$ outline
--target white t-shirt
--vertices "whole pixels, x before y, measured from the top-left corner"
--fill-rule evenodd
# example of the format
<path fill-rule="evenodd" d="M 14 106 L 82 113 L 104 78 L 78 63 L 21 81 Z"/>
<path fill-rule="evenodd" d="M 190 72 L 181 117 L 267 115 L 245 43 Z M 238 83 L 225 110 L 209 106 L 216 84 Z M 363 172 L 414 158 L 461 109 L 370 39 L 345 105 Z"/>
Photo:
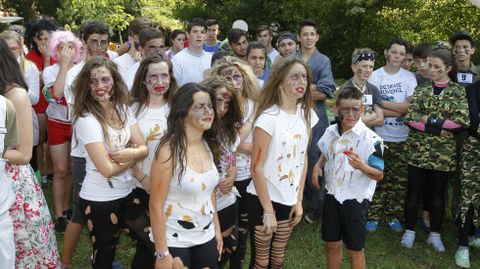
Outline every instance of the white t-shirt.
<path fill-rule="evenodd" d="M 152 163 L 155 157 L 157 146 L 161 138 L 165 133 L 167 129 L 167 119 L 170 109 L 169 105 L 166 104 L 159 108 L 144 108 L 136 118 L 138 126 L 145 140 L 146 144 L 148 148 L 148 156 L 140 162 L 138 163 L 143 173 L 149 176 Z M 136 103 L 131 106 L 132 113 L 136 113 L 137 103 Z M 136 186 L 142 188 L 141 184 L 136 180 Z"/>
<path fill-rule="evenodd" d="M 130 91 L 132 87 L 134 82 L 135 76 L 139 68 L 140 64 L 140 62 L 136 62 L 122 75 L 122 79 L 123 78 L 128 90 Z"/>
<path fill-rule="evenodd" d="M 379 90 L 383 100 L 398 103 L 407 102 L 407 98 L 413 95 L 415 87 L 417 86 L 417 82 L 413 73 L 402 68 L 397 73 L 393 75 L 386 73 L 383 67 L 374 71 L 368 81 L 377 87 Z M 404 123 L 404 118 L 385 117 L 384 125 L 380 127 L 375 127 L 375 132 L 388 142 L 405 142 L 408 136 L 409 128 Z"/>
<path fill-rule="evenodd" d="M 28 96 L 33 106 L 39 102 L 40 94 L 40 73 L 38 69 L 34 63 L 30 61 L 26 60 L 25 59 L 24 65 L 25 63 L 25 75 L 24 73 L 25 79 L 26 84 L 27 82 L 28 90 Z"/>
<path fill-rule="evenodd" d="M 268 51 L 268 55 L 267 55 L 270 60 L 270 61 L 272 65 L 274 64 L 276 59 L 278 55 L 280 55 L 278 51 L 274 48 L 273 47 L 269 53 Z"/>
<path fill-rule="evenodd" d="M 187 166 L 184 174 L 179 181 L 177 177 L 178 169 L 176 169 L 170 183 L 168 194 L 166 198 L 164 210 L 166 221 L 166 235 L 168 247 L 178 247 L 187 248 L 203 244 L 211 240 L 215 235 L 215 229 L 213 220 L 214 214 L 214 208 L 212 204 L 211 197 L 212 193 L 219 182 L 219 176 L 212 157 L 210 158 L 211 168 L 206 173 L 198 173 L 192 170 Z"/>
<path fill-rule="evenodd" d="M 356 200 L 361 203 L 364 199 L 371 201 L 376 187 L 376 181 L 368 177 L 361 171 L 352 167 L 348 162 L 348 158 L 344 151 L 353 148 L 353 151 L 360 155 L 360 157 L 366 164 L 370 156 L 376 151 L 375 146 L 380 147 L 383 153 L 383 142 L 381 137 L 371 130 L 360 120 L 353 128 L 340 136 L 338 132 L 338 128 L 337 124 L 329 126 L 317 144 L 320 150 L 326 158 L 324 169 L 325 186 L 328 194 L 333 195 L 340 204 L 347 200 Z"/>
<path fill-rule="evenodd" d="M 117 59 L 115 58 L 119 57 L 118 53 L 114 51 L 108 50 L 107 50 L 106 54 L 107 54 L 109 59 L 112 60 Z"/>
<path fill-rule="evenodd" d="M 220 176 L 220 180 L 223 180 L 227 174 L 229 169 L 230 169 L 232 164 L 230 162 L 229 157 L 231 158 L 235 153 L 237 148 L 240 143 L 240 137 L 237 136 L 237 139 L 234 144 L 229 146 L 225 146 L 225 151 L 222 155 L 220 159 L 220 163 L 218 169 Z M 239 192 L 234 185 L 231 190 L 227 193 L 223 193 L 219 188 L 216 189 L 216 193 L 217 211 L 220 211 L 235 203 L 237 198 L 236 197 L 240 197 Z"/>
<path fill-rule="evenodd" d="M 80 198 L 91 201 L 110 201 L 126 197 L 132 190 L 132 185 L 133 175 L 131 169 L 128 169 L 122 173 L 108 179 L 98 172 L 89 155 L 85 153 L 86 163 L 86 175 L 80 193 Z M 93 115 L 89 113 L 84 117 L 79 118 L 75 124 L 74 127 L 79 143 L 83 145 L 87 145 L 93 143 L 103 143 L 107 151 L 118 150 L 124 149 L 129 141 L 131 136 L 131 126 L 137 123 L 130 109 L 127 107 L 127 117 L 125 127 L 121 129 L 118 129 L 108 126 L 107 130 L 109 135 L 110 146 L 104 139 L 101 125 Z M 110 186 L 109 181 L 113 187 Z"/>
<path fill-rule="evenodd" d="M 56 120 L 60 121 L 64 123 L 68 123 L 71 121 L 69 108 L 65 98 L 63 97 L 52 103 L 51 100 L 46 100 L 49 101 L 49 105 L 47 108 L 46 113 L 50 121 L 51 120 Z M 60 66 L 56 63 L 56 64 L 49 66 L 45 68 L 42 75 L 45 87 L 53 87 L 58 75 L 60 70 Z"/>
<path fill-rule="evenodd" d="M 237 153 L 236 163 L 237 167 L 237 172 L 236 181 L 242 181 L 251 178 L 250 164 L 251 162 L 251 155 L 249 155 L 241 153 Z M 247 122 L 247 121 L 250 117 L 254 111 L 254 107 L 255 105 L 253 100 L 249 99 L 247 101 L 247 108 L 245 112 L 244 110 L 244 116 L 243 123 Z M 252 144 L 253 134 L 253 132 L 250 132 L 243 142 L 245 144 Z"/>
<path fill-rule="evenodd" d="M 129 68 L 136 63 L 135 59 L 131 57 L 129 53 L 126 53 L 118 57 L 113 60 L 114 63 L 117 64 L 118 70 L 119 72 L 122 76 L 123 77 Z"/>
<path fill-rule="evenodd" d="M 176 54 L 172 59 L 173 70 L 176 81 L 179 87 L 180 87 L 187 83 L 191 82 L 200 83 L 203 79 L 203 74 L 205 70 L 211 68 L 211 62 L 212 54 L 206 52 L 202 50 L 202 54 L 196 54 L 189 49 L 190 48 L 186 48 Z"/>
<path fill-rule="evenodd" d="M 282 110 L 275 105 L 262 112 L 255 122 L 254 128 L 260 128 L 271 135 L 271 140 L 267 151 L 263 170 L 269 196 L 272 201 L 289 206 L 295 205 L 298 200 L 298 193 L 302 176 L 304 165 L 308 165 L 305 161 L 309 139 L 309 129 L 318 122 L 318 118 L 312 108 L 311 111 L 311 121 L 310 126 L 307 126 L 301 105 L 302 104 L 298 104 L 296 114 L 290 114 Z M 253 180 L 247 188 L 247 192 L 257 195 Z"/>
<path fill-rule="evenodd" d="M 73 111 L 74 97 L 72 90 L 72 86 L 74 81 L 82 69 L 85 64 L 85 61 L 82 61 L 71 68 L 67 73 L 65 81 L 64 96 L 66 99 L 69 109 L 70 113 Z M 82 144 L 78 142 L 77 137 L 74 129 L 73 132 L 71 146 L 71 156 L 75 157 L 84 158 L 86 154 L 85 148 Z"/>

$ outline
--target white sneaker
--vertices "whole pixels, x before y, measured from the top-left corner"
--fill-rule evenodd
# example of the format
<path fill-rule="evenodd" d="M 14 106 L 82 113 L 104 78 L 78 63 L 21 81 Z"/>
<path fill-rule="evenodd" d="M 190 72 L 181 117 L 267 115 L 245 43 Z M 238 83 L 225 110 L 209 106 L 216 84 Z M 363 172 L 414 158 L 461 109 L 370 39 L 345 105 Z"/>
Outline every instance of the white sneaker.
<path fill-rule="evenodd" d="M 432 246 L 439 252 L 444 252 L 445 250 L 444 244 L 443 243 L 441 239 L 441 237 L 439 233 L 430 233 L 430 234 L 427 240 L 427 243 Z"/>
<path fill-rule="evenodd" d="M 455 254 L 455 262 L 457 266 L 464 268 L 470 268 L 469 253 L 469 249 L 467 248 L 465 249 L 458 249 Z"/>
<path fill-rule="evenodd" d="M 412 248 L 415 240 L 415 231 L 410 230 L 406 230 L 402 237 L 401 242 L 401 244 L 407 248 Z"/>

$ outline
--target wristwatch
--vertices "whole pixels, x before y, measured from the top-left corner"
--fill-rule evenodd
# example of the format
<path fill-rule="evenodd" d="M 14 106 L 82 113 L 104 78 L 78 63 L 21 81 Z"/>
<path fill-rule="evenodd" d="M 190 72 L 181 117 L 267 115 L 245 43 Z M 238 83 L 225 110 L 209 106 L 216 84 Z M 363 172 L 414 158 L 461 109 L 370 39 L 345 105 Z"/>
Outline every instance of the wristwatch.
<path fill-rule="evenodd" d="M 163 259 L 169 255 L 169 251 L 167 250 L 163 251 L 156 251 L 155 254 L 156 258 L 161 260 L 162 259 Z"/>

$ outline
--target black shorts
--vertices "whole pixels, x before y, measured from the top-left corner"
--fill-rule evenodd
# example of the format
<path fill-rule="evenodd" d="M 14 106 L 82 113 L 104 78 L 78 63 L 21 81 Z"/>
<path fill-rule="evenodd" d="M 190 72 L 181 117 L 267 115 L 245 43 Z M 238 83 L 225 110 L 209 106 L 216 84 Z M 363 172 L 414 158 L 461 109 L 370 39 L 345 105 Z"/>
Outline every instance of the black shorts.
<path fill-rule="evenodd" d="M 218 260 L 218 253 L 216 247 L 216 242 L 215 237 L 209 241 L 203 244 L 195 246 L 188 248 L 168 247 L 170 253 L 174 258 L 179 257 L 182 261 L 185 267 L 192 269 L 198 269 L 205 268 L 216 269 L 219 267 Z"/>
<path fill-rule="evenodd" d="M 362 251 L 365 246 L 366 228 L 368 200 L 364 200 L 360 203 L 356 200 L 345 200 L 342 205 L 336 200 L 334 196 L 330 194 L 326 194 L 324 203 L 322 227 L 322 239 L 327 242 L 343 241 L 349 250 L 358 251 Z"/>
<path fill-rule="evenodd" d="M 259 226 L 263 226 L 262 218 L 264 214 L 263 208 L 259 200 L 258 196 L 248 193 L 247 195 L 249 210 L 249 227 Z M 274 202 L 272 200 L 272 205 L 275 212 L 275 216 L 278 223 L 278 221 L 288 220 L 292 207 Z"/>

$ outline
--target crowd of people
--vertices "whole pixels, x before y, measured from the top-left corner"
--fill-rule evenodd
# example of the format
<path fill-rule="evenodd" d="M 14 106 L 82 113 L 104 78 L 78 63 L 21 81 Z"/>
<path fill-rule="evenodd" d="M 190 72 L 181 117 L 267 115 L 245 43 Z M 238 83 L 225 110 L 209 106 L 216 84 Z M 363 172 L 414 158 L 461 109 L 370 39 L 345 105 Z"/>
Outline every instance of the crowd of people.
<path fill-rule="evenodd" d="M 407 248 L 414 246 L 417 222 L 428 235 L 427 243 L 440 253 L 446 251 L 440 235 L 444 217 L 447 185 L 452 185 L 451 211 L 458 227 L 458 247 L 454 263 L 463 268 L 470 268 L 469 246 L 480 248 L 476 227 L 480 227 L 480 173 L 479 169 L 480 71 L 470 60 L 476 49 L 473 37 L 466 31 L 455 31 L 449 40 L 418 44 L 414 47 L 401 38 L 393 38 L 384 48 L 385 65 L 373 71 L 377 54 L 369 48 L 356 48 L 351 57 L 352 77 L 339 87 L 337 92 L 329 58 L 317 49 L 319 34 L 316 23 L 308 19 L 301 21 L 296 31 L 274 34 L 271 27 L 264 25 L 255 30 L 256 41 L 249 41 L 248 24 L 235 22 L 221 42 L 219 23 L 215 20 L 191 19 L 185 30 L 177 29 L 168 36 L 150 21 L 140 17 L 130 21 L 127 42 L 110 51 L 110 28 L 101 21 L 84 22 L 77 34 L 58 27 L 52 18 L 44 17 L 27 22 L 26 26 L 12 25 L 0 34 L 0 148 L 3 152 L 0 168 L 0 268 L 72 268 L 72 260 L 83 226 L 88 230 L 92 250 L 89 258 L 92 268 L 124 268 L 114 259 L 121 232 L 131 237 L 135 245 L 131 268 L 242 268 L 247 262 L 250 268 L 283 268 L 287 246 L 294 227 L 301 221 L 313 224 L 321 219 L 321 237 L 326 243 L 328 269 L 340 269 L 343 261 L 343 244 L 347 248 L 352 269 L 367 268 L 364 251 L 367 232 L 375 232 L 382 222 L 395 232 L 403 232 L 400 244 Z M 49 210 L 42 191 L 52 181 L 53 209 Z M 327 117 L 327 99 L 333 99 L 334 122 Z M 64 233 L 61 259 L 54 233 Z M 245 260 L 248 239 L 250 243 L 250 262 Z"/>

